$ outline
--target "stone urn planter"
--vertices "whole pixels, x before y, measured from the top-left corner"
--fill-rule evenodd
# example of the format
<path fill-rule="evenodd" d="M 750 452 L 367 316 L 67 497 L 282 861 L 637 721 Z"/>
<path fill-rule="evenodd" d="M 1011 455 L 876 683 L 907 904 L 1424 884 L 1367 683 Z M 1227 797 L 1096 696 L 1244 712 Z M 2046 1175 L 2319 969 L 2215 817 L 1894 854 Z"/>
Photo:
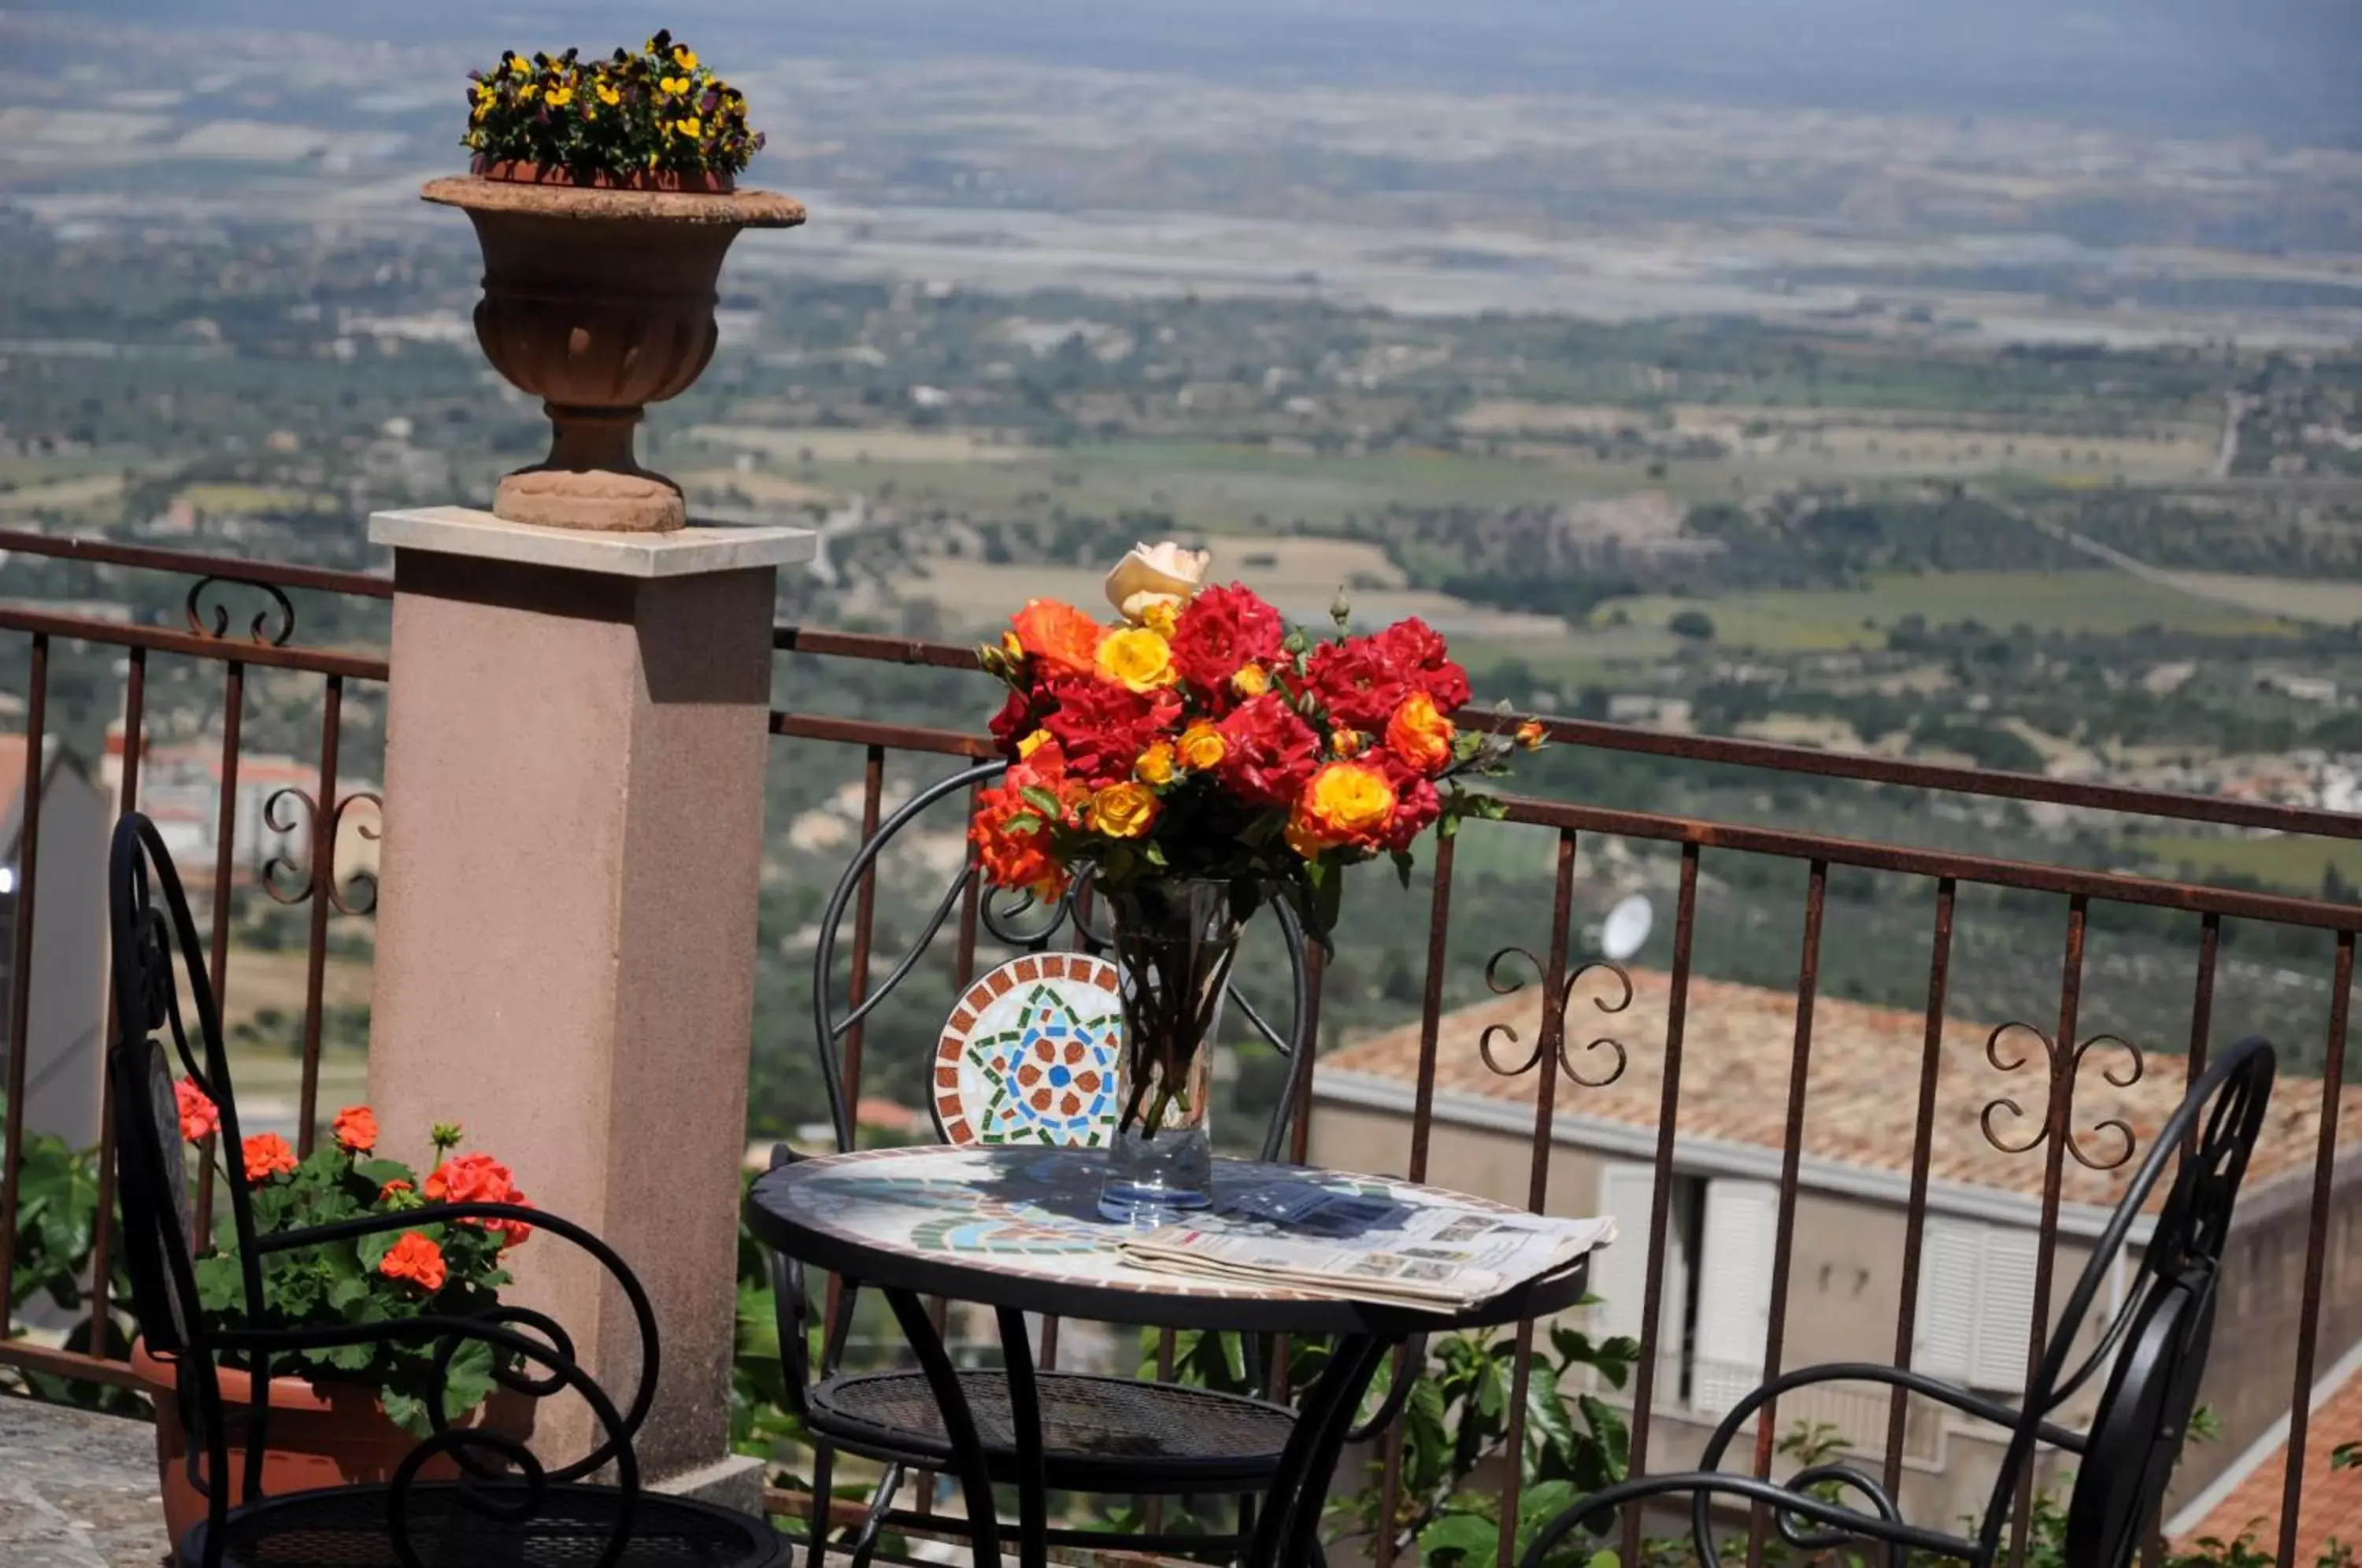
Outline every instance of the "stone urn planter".
<path fill-rule="evenodd" d="M 391 1481 L 403 1460 L 421 1441 L 386 1417 L 375 1388 L 360 1383 L 333 1386 L 325 1395 L 302 1377 L 275 1377 L 270 1380 L 261 1486 L 271 1496 L 315 1488 Z M 140 1340 L 130 1350 L 130 1365 L 155 1404 L 160 1484 L 168 1529 L 175 1544 L 206 1517 L 207 1501 L 190 1482 L 186 1462 L 192 1440 L 178 1415 L 176 1359 L 153 1356 Z M 496 1389 L 491 1399 L 459 1426 L 482 1426 L 522 1441 L 532 1434 L 535 1401 L 505 1389 Z M 233 1424 L 229 1436 L 233 1466 L 242 1465 L 240 1418 L 251 1397 L 251 1380 L 244 1372 L 224 1367 L 217 1372 L 221 1395 Z M 459 1467 L 449 1455 L 438 1455 L 421 1468 L 427 1479 L 456 1479 Z"/>
<path fill-rule="evenodd" d="M 801 203 L 774 193 L 734 190 L 729 175 L 658 173 L 618 182 L 580 179 L 525 163 L 479 161 L 477 173 L 428 182 L 423 199 L 465 210 L 475 227 L 484 259 L 483 296 L 473 313 L 477 338 L 493 367 L 516 387 L 542 400 L 554 432 L 548 458 L 501 480 L 491 510 L 511 522 L 605 531 L 659 532 L 683 527 L 687 515 L 678 484 L 640 466 L 634 454 L 634 431 L 648 403 L 676 396 L 693 383 L 711 359 L 716 342 L 716 284 L 724 255 L 741 229 L 800 226 L 807 215 Z"/>

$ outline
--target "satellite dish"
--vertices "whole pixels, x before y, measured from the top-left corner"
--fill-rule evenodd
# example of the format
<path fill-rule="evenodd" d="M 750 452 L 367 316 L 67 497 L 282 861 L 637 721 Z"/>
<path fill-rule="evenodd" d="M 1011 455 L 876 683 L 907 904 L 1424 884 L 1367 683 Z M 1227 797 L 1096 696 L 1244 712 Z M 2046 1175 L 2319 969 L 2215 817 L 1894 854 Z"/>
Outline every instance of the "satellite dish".
<path fill-rule="evenodd" d="M 1647 941 L 1653 924 L 1652 907 L 1645 895 L 1635 893 L 1621 900 L 1609 911 L 1601 928 L 1600 944 L 1603 955 L 1611 961 L 1620 962 L 1636 955 Z"/>

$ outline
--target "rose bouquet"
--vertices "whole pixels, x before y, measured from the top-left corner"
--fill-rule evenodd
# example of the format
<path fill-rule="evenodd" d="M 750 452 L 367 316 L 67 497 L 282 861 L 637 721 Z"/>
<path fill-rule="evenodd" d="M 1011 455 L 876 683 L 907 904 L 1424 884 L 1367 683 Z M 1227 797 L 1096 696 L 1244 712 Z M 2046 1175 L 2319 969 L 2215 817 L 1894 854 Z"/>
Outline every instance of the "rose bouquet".
<path fill-rule="evenodd" d="M 1109 578 L 1108 593 L 1121 617 L 1109 625 L 1068 604 L 1036 599 L 979 657 L 1010 690 L 990 728 L 1010 763 L 1002 783 L 984 793 L 970 830 L 985 876 L 996 885 L 1054 900 L 1087 873 L 1108 901 L 1125 980 L 1125 1044 L 1114 1161 L 1177 1122 L 1194 1136 L 1177 1158 L 1203 1144 L 1204 1053 L 1225 988 L 1239 926 L 1266 901 L 1285 900 L 1312 938 L 1327 945 L 1338 921 L 1344 868 L 1385 854 L 1407 881 L 1415 840 L 1431 827 L 1448 835 L 1464 817 L 1498 812 L 1467 779 L 1502 771 L 1511 747 L 1540 744 L 1537 724 L 1510 736 L 1460 727 L 1451 715 L 1470 699 L 1469 680 L 1440 635 L 1416 618 L 1355 635 L 1341 599 L 1326 635 L 1287 626 L 1277 610 L 1244 585 L 1201 587 L 1208 557 L 1167 544 L 1134 549 Z M 1182 1176 L 1183 1205 L 1205 1199 L 1193 1170 Z"/>
<path fill-rule="evenodd" d="M 414 1214 L 414 1227 L 263 1255 L 268 1321 L 248 1322 L 235 1225 L 226 1213 L 217 1227 L 217 1249 L 195 1264 L 200 1305 L 225 1328 L 284 1329 L 479 1313 L 497 1305 L 497 1288 L 511 1282 L 504 1255 L 532 1234 L 530 1225 L 498 1218 L 438 1221 L 437 1209 L 448 1204 L 495 1202 L 525 1205 L 507 1168 L 484 1154 L 456 1154 L 462 1131 L 440 1124 L 431 1132 L 436 1164 L 423 1181 L 409 1165 L 376 1156 L 378 1127 L 370 1109 L 354 1105 L 337 1115 L 331 1138 L 304 1159 L 276 1132 L 248 1135 L 236 1153 L 259 1236 L 384 1212 Z M 423 1438 L 431 1429 L 425 1400 L 436 1388 L 436 1339 L 291 1352 L 273 1365 L 320 1383 L 359 1382 L 375 1386 L 386 1414 L 403 1429 Z M 484 1341 L 462 1340 L 441 1382 L 444 1417 L 456 1423 L 491 1393 L 496 1355 Z M 193 1081 L 177 1085 L 182 1136 L 193 1145 L 219 1130 L 218 1110 Z"/>

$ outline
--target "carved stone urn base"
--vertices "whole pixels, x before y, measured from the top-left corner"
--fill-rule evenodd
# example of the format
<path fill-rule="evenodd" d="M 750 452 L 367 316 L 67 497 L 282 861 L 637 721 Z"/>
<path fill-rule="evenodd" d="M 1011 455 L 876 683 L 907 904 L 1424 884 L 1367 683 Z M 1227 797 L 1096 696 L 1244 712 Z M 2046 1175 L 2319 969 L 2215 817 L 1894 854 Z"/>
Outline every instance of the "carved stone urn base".
<path fill-rule="evenodd" d="M 543 400 L 554 432 L 547 459 L 502 479 L 491 510 L 506 522 L 611 532 L 664 532 L 683 527 L 687 513 L 678 485 L 637 464 L 632 437 L 646 404 L 676 396 L 702 372 L 715 347 L 716 283 L 724 253 L 740 229 L 797 226 L 805 218 L 801 204 L 770 193 L 624 189 L 479 176 L 434 181 L 424 197 L 469 212 L 484 255 L 483 295 L 473 318 L 479 341 L 494 368 L 513 385 Z"/>
<path fill-rule="evenodd" d="M 687 520 L 683 496 L 663 478 L 605 471 L 527 469 L 503 476 L 496 489 L 491 511 L 496 517 L 511 522 L 603 532 L 668 532 L 684 527 Z"/>

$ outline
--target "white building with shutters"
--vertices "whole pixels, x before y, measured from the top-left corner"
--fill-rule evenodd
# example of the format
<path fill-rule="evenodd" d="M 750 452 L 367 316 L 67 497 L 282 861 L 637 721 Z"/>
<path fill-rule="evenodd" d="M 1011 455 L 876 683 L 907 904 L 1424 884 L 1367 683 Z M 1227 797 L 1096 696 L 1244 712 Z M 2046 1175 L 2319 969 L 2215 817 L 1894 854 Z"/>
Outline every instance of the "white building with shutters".
<path fill-rule="evenodd" d="M 1794 994 L 1716 981 L 1690 982 L 1670 1148 L 1661 1143 L 1671 988 L 1665 975 L 1635 970 L 1629 1004 L 1610 975 L 1585 977 L 1570 1005 L 1552 1115 L 1537 1140 L 1539 1070 L 1501 1074 L 1526 1062 L 1540 1032 L 1539 988 L 1443 1016 L 1430 1037 L 1416 1021 L 1323 1055 L 1314 1074 L 1311 1159 L 1339 1168 L 1410 1175 L 1413 1118 L 1424 1093 L 1432 1105 L 1425 1177 L 1522 1205 L 1539 1171 L 1551 1213 L 1616 1215 L 1622 1239 L 1595 1259 L 1590 1331 L 1638 1338 L 1653 1369 L 1650 1468 L 1687 1468 L 1718 1418 L 1771 1370 L 1838 1361 L 1898 1362 L 2012 1401 L 2025 1387 L 2037 1299 L 2056 1317 L 2132 1165 L 2113 1120 L 2130 1129 L 2136 1159 L 2182 1095 L 2182 1061 L 2158 1052 L 2130 1087 L 2112 1045 L 2088 1053 L 2075 1103 L 2078 1146 L 2057 1160 L 2058 1219 L 2047 1248 L 2042 1224 L 2052 1152 L 2035 1140 L 2048 1091 L 2045 1044 L 2020 1028 L 1998 1036 L 1998 1070 L 1986 1052 L 1992 1026 L 1945 1019 L 1932 1043 L 1923 1014 L 1822 998 L 1801 1030 Z M 2222 1420 L 2223 1441 L 2188 1452 L 2176 1494 L 2192 1494 L 2288 1407 L 2322 1086 L 2284 1073 L 2239 1214 L 2229 1293 L 2202 1398 Z M 1998 1433 L 1914 1399 L 1903 1430 L 1903 1502 L 1915 1517 L 1948 1523 L 1981 1506 L 2001 1455 Z M 2340 1170 L 2324 1243 L 2323 1362 L 2362 1338 L 2362 1205 Z M 1819 1422 L 1874 1463 L 1887 1450 L 1890 1402 L 1868 1385 L 1838 1385 L 1782 1400 L 1780 1435 Z M 2362 1090 L 2340 1099 L 2341 1140 L 2362 1133 Z"/>

